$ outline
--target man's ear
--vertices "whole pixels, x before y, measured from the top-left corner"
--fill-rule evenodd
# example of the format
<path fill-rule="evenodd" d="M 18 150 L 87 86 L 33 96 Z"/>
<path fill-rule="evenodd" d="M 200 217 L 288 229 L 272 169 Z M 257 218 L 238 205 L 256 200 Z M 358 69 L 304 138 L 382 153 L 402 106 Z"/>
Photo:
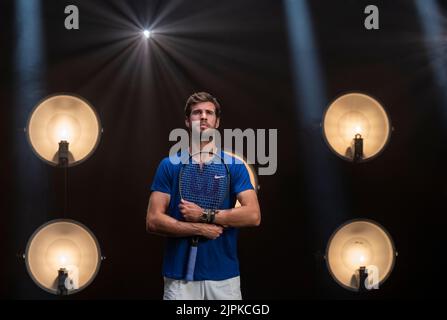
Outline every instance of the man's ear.
<path fill-rule="evenodd" d="M 216 126 L 215 127 L 216 129 L 219 128 L 220 122 L 220 118 L 217 118 L 216 121 Z"/>
<path fill-rule="evenodd" d="M 188 129 L 190 129 L 190 122 L 189 117 L 185 117 L 185 124 Z"/>

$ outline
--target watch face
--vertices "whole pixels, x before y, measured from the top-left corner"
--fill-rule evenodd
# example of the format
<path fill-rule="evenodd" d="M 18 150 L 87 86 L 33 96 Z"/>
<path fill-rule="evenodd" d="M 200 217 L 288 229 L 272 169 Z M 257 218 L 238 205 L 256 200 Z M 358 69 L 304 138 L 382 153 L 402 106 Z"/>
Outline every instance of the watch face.
<path fill-rule="evenodd" d="M 214 210 L 210 212 L 209 224 L 210 223 L 214 223 L 215 217 L 216 212 Z"/>

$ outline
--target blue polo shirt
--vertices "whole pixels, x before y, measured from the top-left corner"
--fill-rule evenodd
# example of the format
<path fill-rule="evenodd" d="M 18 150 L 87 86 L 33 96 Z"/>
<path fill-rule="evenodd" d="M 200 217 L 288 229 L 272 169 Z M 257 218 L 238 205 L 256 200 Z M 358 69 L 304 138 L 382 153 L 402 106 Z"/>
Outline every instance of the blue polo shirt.
<path fill-rule="evenodd" d="M 222 235 L 213 240 L 203 238 L 199 241 L 194 276 L 194 280 L 225 280 L 239 275 L 239 263 L 237 255 L 237 242 L 238 230 L 235 228 L 229 227 L 224 229 Z M 156 172 L 151 188 L 152 191 L 157 191 L 169 194 L 171 196 L 168 210 L 168 214 L 177 220 L 184 221 L 183 217 L 178 207 L 180 200 L 178 177 L 182 165 L 179 160 L 185 156 L 178 154 L 171 157 L 167 157 L 162 160 Z M 163 265 L 163 276 L 175 279 L 184 279 L 186 273 L 186 269 L 190 246 L 191 237 L 168 237 L 166 243 Z M 236 195 L 246 190 L 253 189 L 248 172 L 244 164 L 239 160 L 221 151 L 221 156 L 227 164 L 230 172 L 230 193 L 224 201 L 222 209 L 226 209 L 233 208 L 236 202 Z"/>

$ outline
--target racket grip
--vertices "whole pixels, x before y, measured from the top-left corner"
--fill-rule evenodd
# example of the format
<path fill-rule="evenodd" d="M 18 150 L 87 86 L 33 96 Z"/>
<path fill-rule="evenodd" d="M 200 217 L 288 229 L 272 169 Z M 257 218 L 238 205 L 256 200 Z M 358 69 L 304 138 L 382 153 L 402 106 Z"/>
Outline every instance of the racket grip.
<path fill-rule="evenodd" d="M 193 281 L 194 275 L 195 263 L 196 265 L 197 249 L 198 249 L 197 245 L 192 245 L 190 248 L 190 250 L 187 268 L 185 280 L 188 281 Z"/>

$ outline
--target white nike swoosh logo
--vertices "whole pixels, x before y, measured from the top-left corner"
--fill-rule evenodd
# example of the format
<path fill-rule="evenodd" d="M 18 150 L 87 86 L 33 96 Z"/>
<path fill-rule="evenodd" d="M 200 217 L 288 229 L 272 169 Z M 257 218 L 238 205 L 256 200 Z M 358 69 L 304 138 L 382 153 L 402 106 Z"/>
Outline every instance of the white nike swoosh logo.
<path fill-rule="evenodd" d="M 225 178 L 225 174 L 224 176 L 219 176 L 215 175 L 214 178 L 217 179 Z"/>

